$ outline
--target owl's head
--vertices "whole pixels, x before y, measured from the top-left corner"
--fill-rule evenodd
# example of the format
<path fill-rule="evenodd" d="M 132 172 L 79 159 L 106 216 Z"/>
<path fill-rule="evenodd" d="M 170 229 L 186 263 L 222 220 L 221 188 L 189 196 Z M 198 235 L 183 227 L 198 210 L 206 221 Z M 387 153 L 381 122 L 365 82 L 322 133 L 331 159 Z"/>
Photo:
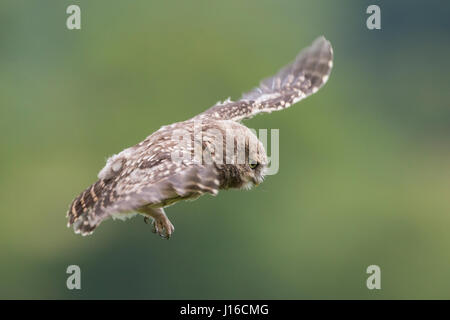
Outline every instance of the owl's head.
<path fill-rule="evenodd" d="M 236 164 L 239 170 L 241 175 L 242 184 L 239 188 L 249 189 L 253 187 L 258 185 L 263 182 L 266 170 L 268 163 L 266 153 L 263 145 L 253 133 L 249 135 L 248 134 L 249 146 L 246 151 L 245 163 L 241 164 Z"/>
<path fill-rule="evenodd" d="M 263 182 L 268 163 L 266 153 L 263 145 L 252 131 L 246 127 L 234 122 L 233 124 L 227 124 L 227 138 L 222 141 L 226 141 L 226 145 L 223 158 L 226 161 L 217 165 L 221 174 L 222 182 L 221 184 L 222 188 L 241 188 L 248 189 Z"/>

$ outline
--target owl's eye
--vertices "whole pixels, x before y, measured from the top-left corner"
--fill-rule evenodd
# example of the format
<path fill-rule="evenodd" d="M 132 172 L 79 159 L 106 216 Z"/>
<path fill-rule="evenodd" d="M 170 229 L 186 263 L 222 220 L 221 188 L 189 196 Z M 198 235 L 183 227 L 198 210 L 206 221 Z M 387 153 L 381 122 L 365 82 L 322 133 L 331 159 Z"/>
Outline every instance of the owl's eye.
<path fill-rule="evenodd" d="M 253 169 L 257 168 L 259 165 L 260 164 L 256 162 L 253 162 L 249 163 L 250 168 Z"/>

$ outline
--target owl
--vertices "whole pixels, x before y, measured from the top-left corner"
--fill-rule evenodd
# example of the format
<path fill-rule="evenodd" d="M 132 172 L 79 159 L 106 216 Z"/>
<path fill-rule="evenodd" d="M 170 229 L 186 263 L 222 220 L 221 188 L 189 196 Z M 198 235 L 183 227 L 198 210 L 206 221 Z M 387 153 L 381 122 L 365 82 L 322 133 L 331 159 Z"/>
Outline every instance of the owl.
<path fill-rule="evenodd" d="M 333 52 L 331 44 L 323 37 L 319 37 L 308 47 L 301 51 L 293 62 L 283 68 L 275 75 L 262 81 L 259 86 L 244 95 L 237 101 L 228 100 L 220 102 L 198 115 L 188 120 L 164 126 L 149 136 L 145 140 L 110 157 L 105 166 L 98 174 L 98 180 L 72 201 L 67 214 L 69 227 L 73 226 L 75 232 L 85 236 L 91 234 L 101 222 L 109 218 L 125 219 L 138 214 L 143 215 L 145 223 L 151 221 L 154 232 L 165 238 L 170 238 L 174 231 L 174 227 L 165 213 L 164 208 L 182 200 L 193 200 L 205 194 L 217 195 L 219 190 L 233 188 L 248 189 L 262 182 L 268 165 L 268 161 L 264 147 L 253 132 L 240 122 L 261 113 L 267 113 L 287 108 L 319 90 L 327 81 L 331 71 L 333 62 Z"/>

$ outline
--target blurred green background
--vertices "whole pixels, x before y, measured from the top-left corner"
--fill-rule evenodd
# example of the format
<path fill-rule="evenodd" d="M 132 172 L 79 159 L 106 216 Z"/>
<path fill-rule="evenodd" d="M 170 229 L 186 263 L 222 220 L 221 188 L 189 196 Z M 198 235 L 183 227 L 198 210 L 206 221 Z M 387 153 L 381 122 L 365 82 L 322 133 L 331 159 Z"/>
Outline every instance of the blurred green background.
<path fill-rule="evenodd" d="M 450 69 L 450 5 L 441 1 L 270 1 L 266 0 L 228 1 L 79 1 L 42 1 L 1 0 L 0 9 L 0 298 L 139 298 L 162 299 L 167 298 L 306 299 L 450 298 L 450 94 L 448 73 Z M 137 143 L 162 125 L 187 119 L 229 96 L 235 99 L 294 58 L 297 52 L 322 33 L 332 42 L 335 54 L 334 68 L 328 84 L 317 94 L 287 110 L 259 116 L 245 123 L 252 128 L 280 129 L 280 172 L 252 191 L 227 191 L 214 198 L 207 196 L 194 202 L 180 203 L 166 210 L 177 230 L 169 242 L 155 236 L 141 218 L 120 222 L 105 221 L 91 237 L 81 237 L 66 227 L 65 213 L 73 197 L 95 180 L 107 157 Z M 366 7 L 373 3 L 381 6 L 382 31 L 371 31 L 366 28 Z M 82 291 L 69 291 L 66 287 L 66 268 L 73 263 L 82 269 Z M 71 4 L 81 5 L 82 30 L 66 30 L 66 7 Z M 366 289 L 366 267 L 372 264 L 380 265 L 382 274 L 381 290 Z"/>

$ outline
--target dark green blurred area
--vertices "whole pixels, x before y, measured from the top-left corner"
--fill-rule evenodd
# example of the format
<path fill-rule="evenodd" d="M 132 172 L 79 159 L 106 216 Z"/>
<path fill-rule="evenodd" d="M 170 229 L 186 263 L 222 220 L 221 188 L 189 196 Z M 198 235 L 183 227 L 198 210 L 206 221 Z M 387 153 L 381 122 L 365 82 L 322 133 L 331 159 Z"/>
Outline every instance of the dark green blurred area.
<path fill-rule="evenodd" d="M 358 299 L 450 298 L 450 94 L 448 73 L 450 69 L 450 5 L 441 1 L 233 1 L 43 1 L 2 1 L 0 5 L 0 254 L 0 298 L 181 298 Z M 280 129 L 280 172 L 252 191 L 227 191 L 214 198 L 207 196 L 193 202 L 180 203 L 166 210 L 177 230 L 170 241 L 160 240 L 139 217 L 125 222 L 106 221 L 91 237 L 81 237 L 66 227 L 65 213 L 72 198 L 95 180 L 107 157 L 139 141 L 163 125 L 189 118 L 228 96 L 235 99 L 294 58 L 299 50 L 323 33 L 333 44 L 335 55 L 334 69 L 327 85 L 313 96 L 287 110 L 257 117 L 245 123 L 252 128 Z M 382 30 L 372 32 L 366 28 L 366 7 L 375 3 L 381 6 Z M 69 291 L 66 287 L 66 268 L 73 263 L 82 269 L 82 291 Z M 381 266 L 383 289 L 371 291 L 366 288 L 366 267 L 372 264 Z M 81 5 L 82 30 L 66 30 L 66 7 L 71 4 Z"/>

